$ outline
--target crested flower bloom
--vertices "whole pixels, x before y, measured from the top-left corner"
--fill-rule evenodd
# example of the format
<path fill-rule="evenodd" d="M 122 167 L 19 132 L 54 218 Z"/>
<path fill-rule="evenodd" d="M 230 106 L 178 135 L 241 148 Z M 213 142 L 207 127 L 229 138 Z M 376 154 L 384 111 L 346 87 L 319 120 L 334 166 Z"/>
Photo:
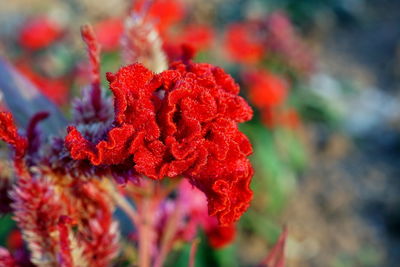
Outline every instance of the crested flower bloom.
<path fill-rule="evenodd" d="M 252 151 L 249 141 L 237 128 L 237 123 L 249 120 L 253 113 L 245 101 L 238 96 L 239 86 L 220 68 L 207 64 L 175 62 L 168 70 L 156 75 L 138 63 L 122 68 L 115 74 L 109 73 L 107 77 L 110 83 L 110 88 L 115 98 L 115 117 L 114 126 L 101 141 L 88 140 L 73 126 L 69 127 L 65 142 L 73 158 L 77 160 L 88 160 L 95 165 L 129 165 L 138 173 L 154 179 L 182 176 L 186 177 L 208 196 L 210 215 L 216 215 L 222 225 L 229 224 L 238 219 L 247 208 L 252 195 L 249 185 L 252 174 L 252 168 L 247 157 Z"/>
<path fill-rule="evenodd" d="M 26 21 L 22 27 L 19 38 L 20 45 L 29 50 L 35 50 L 42 49 L 50 45 L 55 41 L 61 36 L 62 30 L 60 26 L 54 21 L 46 17 L 37 17 Z"/>
<path fill-rule="evenodd" d="M 256 24 L 250 23 L 236 23 L 229 26 L 226 32 L 225 39 L 225 47 L 227 50 L 229 59 L 236 62 L 247 64 L 253 64 L 261 60 L 263 56 L 266 51 L 266 45 L 265 47 L 263 36 L 258 29 Z"/>

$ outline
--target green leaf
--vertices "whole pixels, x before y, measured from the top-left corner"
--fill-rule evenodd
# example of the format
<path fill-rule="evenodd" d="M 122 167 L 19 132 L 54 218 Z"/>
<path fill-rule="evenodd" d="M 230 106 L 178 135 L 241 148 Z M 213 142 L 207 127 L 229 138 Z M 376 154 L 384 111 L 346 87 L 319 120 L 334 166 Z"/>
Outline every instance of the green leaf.
<path fill-rule="evenodd" d="M 0 244 L 1 246 L 5 246 L 8 235 L 15 226 L 15 222 L 12 220 L 12 216 L 10 215 L 5 215 L 7 216 L 0 217 Z"/>

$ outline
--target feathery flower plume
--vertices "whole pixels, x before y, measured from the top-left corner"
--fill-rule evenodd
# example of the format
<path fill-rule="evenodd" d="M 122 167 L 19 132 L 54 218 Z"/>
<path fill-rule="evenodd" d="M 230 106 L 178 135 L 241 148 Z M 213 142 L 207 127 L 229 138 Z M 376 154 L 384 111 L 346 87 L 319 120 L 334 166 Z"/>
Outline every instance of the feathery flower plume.
<path fill-rule="evenodd" d="M 121 40 L 123 58 L 126 64 L 131 64 L 136 62 L 140 62 L 145 66 L 156 73 L 161 72 L 168 68 L 166 57 L 162 49 L 162 42 L 157 31 L 153 25 L 153 24 L 146 22 L 145 17 L 139 13 L 133 12 L 125 21 L 125 32 Z"/>
<path fill-rule="evenodd" d="M 95 266 L 104 267 L 109 266 L 110 262 L 119 254 L 119 244 L 118 223 L 112 218 L 113 210 L 112 200 L 107 197 L 107 192 L 101 189 L 99 181 L 92 181 L 90 182 L 78 182 L 72 186 L 72 193 L 74 206 L 78 215 L 77 219 L 78 233 L 78 244 L 82 249 L 89 266 Z"/>
<path fill-rule="evenodd" d="M 14 219 L 22 231 L 25 242 L 26 241 L 31 252 L 31 262 L 40 266 L 57 266 L 58 261 L 56 256 L 58 247 L 57 226 L 60 216 L 64 213 L 59 194 L 54 189 L 54 184 L 44 177 L 37 178 L 33 177 L 28 179 L 19 179 L 17 185 L 11 193 L 11 196 L 14 202 L 12 206 L 14 210 Z"/>

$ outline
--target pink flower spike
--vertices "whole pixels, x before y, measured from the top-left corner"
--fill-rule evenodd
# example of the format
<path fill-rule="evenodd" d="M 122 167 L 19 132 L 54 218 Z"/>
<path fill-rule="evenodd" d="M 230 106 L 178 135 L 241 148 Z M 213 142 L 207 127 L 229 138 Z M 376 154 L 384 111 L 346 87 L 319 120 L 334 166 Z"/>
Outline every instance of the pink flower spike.
<path fill-rule="evenodd" d="M 71 252 L 71 246 L 69 238 L 70 230 L 69 225 L 73 224 L 72 223 L 72 219 L 70 217 L 66 216 L 60 216 L 60 218 L 57 226 L 59 231 L 60 239 L 59 241 L 60 245 L 59 260 L 60 266 L 65 267 L 74 267 Z"/>
<path fill-rule="evenodd" d="M 262 262 L 259 267 L 285 267 L 285 245 L 288 233 L 287 227 L 285 226 L 278 240 L 274 246 L 271 250 L 268 256 Z"/>
<path fill-rule="evenodd" d="M 93 91 L 92 94 L 92 101 L 93 105 L 96 109 L 96 110 L 100 109 L 101 96 L 100 79 L 100 47 L 96 38 L 95 33 L 93 29 L 90 25 L 85 25 L 81 27 L 81 33 L 83 41 L 86 43 L 88 51 L 89 59 L 91 67 L 91 75 L 92 75 L 91 79 Z"/>
<path fill-rule="evenodd" d="M 2 247 L 0 247 L 0 267 L 19 267 L 19 266 L 16 262 L 14 258 L 8 250 Z"/>

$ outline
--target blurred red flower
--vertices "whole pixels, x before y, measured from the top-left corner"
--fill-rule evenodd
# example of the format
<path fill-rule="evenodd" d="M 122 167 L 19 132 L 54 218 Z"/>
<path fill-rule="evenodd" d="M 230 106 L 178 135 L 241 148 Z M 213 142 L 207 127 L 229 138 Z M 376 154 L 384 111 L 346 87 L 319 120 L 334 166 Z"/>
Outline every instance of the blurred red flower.
<path fill-rule="evenodd" d="M 274 128 L 278 126 L 283 127 L 289 128 L 294 130 L 299 128 L 301 124 L 301 119 L 297 111 L 293 108 L 288 108 L 286 109 L 266 109 L 262 111 L 262 119 L 265 124 L 266 125 L 271 128 Z"/>
<path fill-rule="evenodd" d="M 54 21 L 48 18 L 44 17 L 36 17 L 25 22 L 20 31 L 19 38 L 20 45 L 27 49 L 32 50 L 36 50 L 44 48 L 50 45 L 61 35 L 62 31 L 61 27 Z"/>
<path fill-rule="evenodd" d="M 241 63 L 253 64 L 259 61 L 263 56 L 266 51 L 266 48 L 261 37 L 257 31 L 253 29 L 251 23 L 237 23 L 229 26 L 226 33 L 225 40 L 225 46 L 227 50 L 229 58 L 233 61 Z"/>
<path fill-rule="evenodd" d="M 16 250 L 22 248 L 23 244 L 23 239 L 20 230 L 14 230 L 8 235 L 7 240 L 7 248 L 8 248 L 13 251 L 14 250 Z"/>
<path fill-rule="evenodd" d="M 208 241 L 213 248 L 221 248 L 227 245 L 233 241 L 235 237 L 236 233 L 236 229 L 234 225 L 233 224 L 226 226 L 219 226 L 215 220 L 215 222 L 213 226 L 208 226 L 208 228 L 206 228 L 206 233 L 208 240 Z"/>
<path fill-rule="evenodd" d="M 99 22 L 94 26 L 96 37 L 101 47 L 105 51 L 110 51 L 118 49 L 120 42 L 124 29 L 123 20 L 119 18 L 109 18 Z"/>
<path fill-rule="evenodd" d="M 178 0 L 154 0 L 150 5 L 149 9 L 147 13 L 147 18 L 151 20 L 156 26 L 160 33 L 162 34 L 167 30 L 174 24 L 180 21 L 185 15 L 185 10 L 184 6 L 182 2 Z M 144 0 L 137 0 L 133 8 L 135 12 L 141 12 L 144 8 L 148 8 L 145 5 L 149 4 L 152 1 Z"/>
<path fill-rule="evenodd" d="M 206 49 L 210 47 L 213 41 L 214 37 L 214 32 L 213 28 L 207 25 L 199 25 L 193 24 L 185 27 L 182 32 L 178 38 L 179 39 L 181 43 L 187 43 L 192 45 L 198 51 Z"/>
<path fill-rule="evenodd" d="M 279 106 L 283 104 L 286 100 L 288 93 L 287 85 L 283 79 L 276 75 L 266 70 L 257 70 L 255 71 L 251 71 L 244 74 L 244 79 L 248 87 L 248 92 L 250 100 L 255 106 L 261 109 L 264 108 L 270 108 Z"/>

